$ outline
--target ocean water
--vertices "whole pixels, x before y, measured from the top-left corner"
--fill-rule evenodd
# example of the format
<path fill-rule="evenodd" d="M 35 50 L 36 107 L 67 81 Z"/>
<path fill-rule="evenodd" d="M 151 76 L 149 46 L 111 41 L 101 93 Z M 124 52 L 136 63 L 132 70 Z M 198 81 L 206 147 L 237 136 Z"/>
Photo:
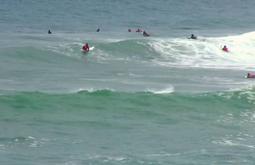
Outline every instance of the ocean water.
<path fill-rule="evenodd" d="M 254 164 L 255 160 L 255 105 L 255 80 L 244 78 L 248 72 L 255 72 L 255 13 L 253 0 L 160 0 L 156 1 L 152 0 L 129 1 L 125 0 L 46 0 L 42 1 L 30 0 L 0 0 L 0 164 L 7 165 L 155 165 L 183 165 Z M 86 42 L 95 48 L 87 54 L 81 53 L 81 47 Z M 146 37 L 134 31 L 138 28 L 146 30 L 152 36 Z M 221 49 L 226 44 L 231 52 L 225 53 Z M 192 33 L 198 36 L 197 40 L 187 39 Z M 49 28 L 52 32 L 51 36 L 47 34 Z M 100 28 L 100 32 L 95 31 Z"/>

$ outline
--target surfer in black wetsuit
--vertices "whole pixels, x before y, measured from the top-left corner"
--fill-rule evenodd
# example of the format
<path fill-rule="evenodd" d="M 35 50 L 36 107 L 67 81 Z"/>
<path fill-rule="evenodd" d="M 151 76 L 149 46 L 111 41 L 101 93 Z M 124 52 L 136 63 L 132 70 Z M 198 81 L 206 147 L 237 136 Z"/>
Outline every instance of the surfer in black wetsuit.
<path fill-rule="evenodd" d="M 100 32 L 100 28 L 99 27 L 96 31 L 96 32 Z"/>
<path fill-rule="evenodd" d="M 188 39 L 197 39 L 197 37 L 193 34 L 190 35 L 192 36 Z"/>
<path fill-rule="evenodd" d="M 140 32 L 138 33 L 142 32 L 142 30 L 138 28 L 136 31 L 136 32 Z"/>
<path fill-rule="evenodd" d="M 150 35 L 145 31 L 143 31 L 143 36 L 145 37 L 149 37 Z"/>
<path fill-rule="evenodd" d="M 49 28 L 48 33 L 48 34 L 52 34 L 52 33 Z"/>

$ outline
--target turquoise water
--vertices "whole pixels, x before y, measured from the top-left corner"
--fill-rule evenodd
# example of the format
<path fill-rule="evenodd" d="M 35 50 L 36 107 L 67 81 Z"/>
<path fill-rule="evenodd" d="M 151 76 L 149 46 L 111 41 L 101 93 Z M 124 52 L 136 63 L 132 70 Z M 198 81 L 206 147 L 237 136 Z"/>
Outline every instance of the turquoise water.
<path fill-rule="evenodd" d="M 254 89 L 240 92 L 228 92 L 209 94 L 184 95 L 178 94 L 156 95 L 152 93 L 130 93 L 112 92 L 107 90 L 94 92 L 81 92 L 74 94 L 59 95 L 55 94 L 44 94 L 36 92 L 0 96 L 1 108 L 1 135 L 0 142 L 1 164 L 206 164 L 253 164 L 254 160 L 254 113 Z"/>
<path fill-rule="evenodd" d="M 254 164 L 255 158 L 254 153 L 255 149 L 254 136 L 255 111 L 254 107 L 255 99 L 254 80 L 245 78 L 247 72 L 254 71 L 255 58 L 254 5 L 255 1 L 247 0 L 201 1 L 175 0 L 143 1 L 134 2 L 112 0 L 108 1 L 56 0 L 52 1 L 18 0 L 0 0 L 0 133 L 0 164 L 11 165 L 44 165 L 123 164 L 127 165 L 142 164 L 175 164 L 179 165 L 192 164 Z M 95 48 L 87 54 L 81 53 L 81 47 L 86 41 Z M 145 38 L 139 33 L 134 32 L 138 28 L 145 29 L 152 37 Z M 222 45 L 227 45 L 230 50 L 229 54 L 221 51 Z M 192 32 L 198 36 L 198 40 L 187 39 Z M 49 28 L 52 32 L 51 36 L 47 34 Z M 95 32 L 97 28 L 101 29 L 100 33 Z M 133 32 L 128 33 L 129 27 Z"/>

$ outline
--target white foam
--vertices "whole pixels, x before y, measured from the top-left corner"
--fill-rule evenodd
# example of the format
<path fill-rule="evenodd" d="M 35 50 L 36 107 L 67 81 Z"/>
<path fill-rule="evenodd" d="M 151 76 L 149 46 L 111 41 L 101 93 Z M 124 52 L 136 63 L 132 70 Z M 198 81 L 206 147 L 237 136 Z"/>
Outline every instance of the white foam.
<path fill-rule="evenodd" d="M 251 32 L 240 35 L 220 37 L 208 38 L 204 38 L 196 40 L 192 40 L 184 38 L 154 39 L 149 42 L 149 46 L 156 52 L 158 53 L 160 57 L 153 61 L 158 64 L 167 66 L 178 65 L 191 67 L 224 68 L 248 68 L 246 67 L 255 68 L 255 32 Z M 230 51 L 229 53 L 224 52 L 220 49 L 225 45 L 227 45 Z"/>
<path fill-rule="evenodd" d="M 115 161 L 120 162 L 125 160 L 128 158 L 121 156 L 115 156 L 101 155 L 90 155 L 89 154 L 88 159 L 98 160 L 99 159 L 105 161 L 103 162 Z"/>
<path fill-rule="evenodd" d="M 79 88 L 77 89 L 71 90 L 70 93 L 75 93 L 86 92 L 91 93 L 99 91 L 103 91 L 104 90 L 113 92 L 116 90 L 109 88 L 97 88 L 99 89 L 91 88 Z"/>
<path fill-rule="evenodd" d="M 236 142 L 233 142 L 233 140 L 227 139 L 221 139 L 223 140 L 213 141 L 212 142 L 212 143 L 220 145 L 229 146 L 235 146 L 242 147 L 246 148 L 255 149 L 255 146 L 251 145 L 244 144 Z"/>
<path fill-rule="evenodd" d="M 163 89 L 158 90 L 154 89 L 148 89 L 148 91 L 153 93 L 156 94 L 169 94 L 174 92 L 174 87 L 171 86 Z"/>

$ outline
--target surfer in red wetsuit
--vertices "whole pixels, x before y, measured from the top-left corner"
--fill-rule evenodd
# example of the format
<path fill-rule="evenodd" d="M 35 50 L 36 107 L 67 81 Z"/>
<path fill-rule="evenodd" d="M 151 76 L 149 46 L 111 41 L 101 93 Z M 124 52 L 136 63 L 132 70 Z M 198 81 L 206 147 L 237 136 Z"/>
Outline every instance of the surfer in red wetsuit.
<path fill-rule="evenodd" d="M 224 45 L 224 47 L 222 49 L 223 51 L 228 52 L 229 52 L 229 51 L 226 45 Z"/>
<path fill-rule="evenodd" d="M 255 78 L 255 73 L 247 73 L 247 78 Z"/>
<path fill-rule="evenodd" d="M 84 43 L 84 46 L 82 48 L 84 52 L 89 52 L 89 46 L 87 42 L 85 45 Z"/>

